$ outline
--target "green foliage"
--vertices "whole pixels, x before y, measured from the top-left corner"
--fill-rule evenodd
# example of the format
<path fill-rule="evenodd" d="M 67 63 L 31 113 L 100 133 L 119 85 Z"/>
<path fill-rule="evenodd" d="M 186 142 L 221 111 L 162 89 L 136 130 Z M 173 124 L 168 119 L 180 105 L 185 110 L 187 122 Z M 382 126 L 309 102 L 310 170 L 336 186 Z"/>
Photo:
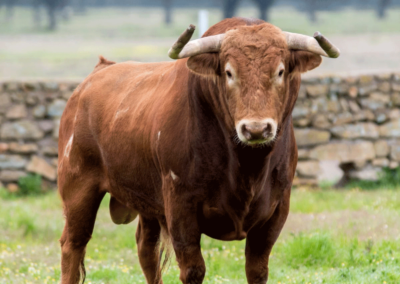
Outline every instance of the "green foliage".
<path fill-rule="evenodd" d="M 376 181 L 360 180 L 353 180 L 349 182 L 346 186 L 346 188 L 359 188 L 364 190 L 387 189 L 398 189 L 400 186 L 400 167 L 399 167 L 395 169 L 384 168 L 381 173 L 380 172 L 379 179 Z"/>
<path fill-rule="evenodd" d="M 38 195 L 43 193 L 42 186 L 42 180 L 40 175 L 33 175 L 29 174 L 29 175 L 20 178 L 18 181 L 19 190 L 18 190 L 17 194 L 21 196 Z"/>

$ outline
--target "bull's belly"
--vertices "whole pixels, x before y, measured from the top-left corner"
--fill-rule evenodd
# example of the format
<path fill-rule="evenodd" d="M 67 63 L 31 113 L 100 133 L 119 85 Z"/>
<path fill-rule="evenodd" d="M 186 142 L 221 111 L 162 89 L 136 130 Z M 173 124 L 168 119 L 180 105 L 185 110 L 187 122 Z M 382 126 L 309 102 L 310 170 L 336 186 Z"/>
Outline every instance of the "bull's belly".
<path fill-rule="evenodd" d="M 126 207 L 145 215 L 156 218 L 164 214 L 163 200 L 161 194 L 161 181 L 156 171 L 149 169 L 145 171 L 141 168 L 133 167 L 127 163 L 123 169 L 114 170 L 114 168 L 110 167 L 109 171 L 107 191 L 121 203 Z"/>
<path fill-rule="evenodd" d="M 198 219 L 200 229 L 202 233 L 210 237 L 215 239 L 227 241 L 240 240 L 244 239 L 247 235 L 247 231 L 244 222 L 241 224 L 243 229 L 239 234 L 236 231 L 234 223 L 228 214 L 219 211 L 211 208 L 211 209 L 204 210 Z"/>
<path fill-rule="evenodd" d="M 230 215 L 221 208 L 223 207 L 219 207 L 213 202 L 213 205 L 205 203 L 202 207 L 201 214 L 199 214 L 198 220 L 201 232 L 210 237 L 221 240 L 227 241 L 240 240 L 244 239 L 252 228 L 258 224 L 264 223 L 271 218 L 276 209 L 279 202 L 275 200 L 270 204 L 263 202 L 260 198 L 260 202 L 256 202 L 252 204 L 246 214 L 239 217 L 238 215 L 238 222 L 239 232 L 236 231 L 235 224 Z"/>

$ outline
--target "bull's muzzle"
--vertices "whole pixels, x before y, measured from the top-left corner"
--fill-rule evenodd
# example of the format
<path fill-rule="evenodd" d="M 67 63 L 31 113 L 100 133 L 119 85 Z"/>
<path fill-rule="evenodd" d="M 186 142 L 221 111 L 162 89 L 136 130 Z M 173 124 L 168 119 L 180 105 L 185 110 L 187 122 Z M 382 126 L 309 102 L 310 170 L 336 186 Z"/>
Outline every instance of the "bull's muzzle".
<path fill-rule="evenodd" d="M 277 124 L 275 120 L 271 118 L 260 120 L 253 120 L 243 119 L 237 123 L 236 128 L 237 133 L 240 140 L 245 143 L 250 145 L 263 144 L 268 143 L 274 140 L 276 135 L 277 129 Z"/>

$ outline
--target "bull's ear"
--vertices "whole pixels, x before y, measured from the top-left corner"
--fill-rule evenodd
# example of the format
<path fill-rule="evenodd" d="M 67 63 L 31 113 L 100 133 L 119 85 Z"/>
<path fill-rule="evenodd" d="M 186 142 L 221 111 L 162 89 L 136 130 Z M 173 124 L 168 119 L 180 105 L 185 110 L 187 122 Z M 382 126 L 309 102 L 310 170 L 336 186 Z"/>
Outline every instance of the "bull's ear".
<path fill-rule="evenodd" d="M 303 73 L 311 70 L 317 67 L 321 64 L 322 60 L 321 56 L 307 51 L 296 50 L 292 50 L 291 53 L 290 61 L 289 65 L 290 73 L 294 72 L 295 73 Z"/>
<path fill-rule="evenodd" d="M 187 67 L 194 73 L 202 76 L 213 77 L 218 75 L 219 65 L 219 57 L 217 53 L 206 53 L 190 57 L 188 61 L 187 62 Z"/>

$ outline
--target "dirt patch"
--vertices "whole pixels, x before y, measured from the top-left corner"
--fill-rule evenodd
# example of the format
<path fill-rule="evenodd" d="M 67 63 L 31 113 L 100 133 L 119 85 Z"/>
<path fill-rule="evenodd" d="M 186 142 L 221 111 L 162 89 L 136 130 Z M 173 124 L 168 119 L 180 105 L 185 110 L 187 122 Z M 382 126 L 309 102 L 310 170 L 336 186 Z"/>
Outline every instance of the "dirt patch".
<path fill-rule="evenodd" d="M 283 236 L 286 237 L 290 234 L 297 234 L 301 232 L 309 232 L 317 230 L 325 230 L 330 232 L 335 235 L 344 235 L 351 238 L 356 238 L 362 240 L 394 240 L 399 238 L 400 234 L 400 219 L 399 212 L 392 211 L 380 212 L 367 211 L 365 210 L 355 211 L 343 210 L 345 211 L 328 212 L 315 214 L 293 213 L 290 214 L 283 230 Z"/>

